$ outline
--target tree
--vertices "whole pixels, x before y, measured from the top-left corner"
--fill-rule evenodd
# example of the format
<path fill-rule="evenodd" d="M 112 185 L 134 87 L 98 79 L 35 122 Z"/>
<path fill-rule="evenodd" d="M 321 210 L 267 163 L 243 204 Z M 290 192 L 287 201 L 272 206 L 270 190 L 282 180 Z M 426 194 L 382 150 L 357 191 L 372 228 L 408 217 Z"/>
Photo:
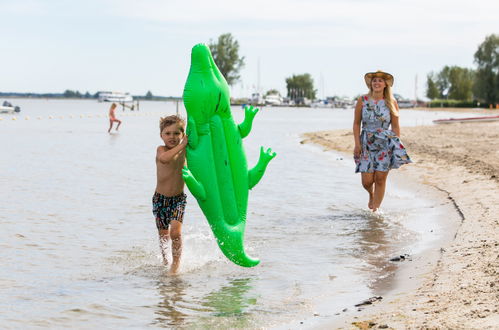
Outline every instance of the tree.
<path fill-rule="evenodd" d="M 314 89 L 313 80 L 310 74 L 306 73 L 301 75 L 293 75 L 292 77 L 286 78 L 287 89 L 287 93 L 289 98 L 295 100 L 301 97 L 305 97 L 311 100 L 315 99 L 315 96 L 317 91 Z"/>
<path fill-rule="evenodd" d="M 265 94 L 265 96 L 270 95 L 280 95 L 280 92 L 278 90 L 274 89 L 272 89 L 268 90 Z"/>
<path fill-rule="evenodd" d="M 426 95 L 429 99 L 433 100 L 434 99 L 440 98 L 442 97 L 436 83 L 436 78 L 432 71 L 431 73 L 427 75 L 427 88 Z"/>
<path fill-rule="evenodd" d="M 232 85 L 240 79 L 239 71 L 244 66 L 244 57 L 239 57 L 239 45 L 238 41 L 234 40 L 230 33 L 219 35 L 217 43 L 210 40 L 209 47 L 215 62 L 217 66 L 229 85 Z"/>
<path fill-rule="evenodd" d="M 450 89 L 449 87 L 448 98 L 451 99 L 458 100 L 469 101 L 473 99 L 473 85 L 475 76 L 475 72 L 471 69 L 454 66 L 450 69 L 449 73 Z"/>
<path fill-rule="evenodd" d="M 430 73 L 427 78 L 427 91 L 426 95 L 431 99 L 440 98 L 444 98 L 458 100 L 471 100 L 473 97 L 473 85 L 475 77 L 475 72 L 471 69 L 454 66 L 445 66 L 438 74 Z"/>
<path fill-rule="evenodd" d="M 499 35 L 493 34 L 486 37 L 484 42 L 479 45 L 478 49 L 474 55 L 475 61 L 478 67 L 477 69 L 474 90 L 476 96 L 481 99 L 490 104 L 499 103 Z"/>
<path fill-rule="evenodd" d="M 146 101 L 147 100 L 149 100 L 153 99 L 153 93 L 152 95 L 151 91 L 148 91 L 145 96 Z"/>

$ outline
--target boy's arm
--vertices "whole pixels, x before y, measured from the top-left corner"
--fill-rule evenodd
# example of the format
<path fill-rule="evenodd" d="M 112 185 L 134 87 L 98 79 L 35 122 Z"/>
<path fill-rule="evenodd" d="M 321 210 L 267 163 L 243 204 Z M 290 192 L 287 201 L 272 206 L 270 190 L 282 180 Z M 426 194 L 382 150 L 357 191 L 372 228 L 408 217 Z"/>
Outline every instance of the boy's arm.
<path fill-rule="evenodd" d="M 163 151 L 163 149 L 160 145 L 157 149 L 157 158 L 162 164 L 166 164 L 176 159 L 179 154 L 183 152 L 185 152 L 185 148 L 187 144 L 188 140 L 186 135 L 178 145 L 173 148 L 166 151 Z"/>

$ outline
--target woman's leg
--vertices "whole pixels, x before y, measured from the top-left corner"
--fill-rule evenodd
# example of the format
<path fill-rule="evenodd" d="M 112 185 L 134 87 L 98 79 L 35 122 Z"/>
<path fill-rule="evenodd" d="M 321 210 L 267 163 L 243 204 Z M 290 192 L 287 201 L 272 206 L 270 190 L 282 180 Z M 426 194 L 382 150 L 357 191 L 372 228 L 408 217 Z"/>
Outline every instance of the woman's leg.
<path fill-rule="evenodd" d="M 374 186 L 374 173 L 361 173 L 362 184 L 364 188 L 369 194 L 369 199 L 368 208 L 373 209 Z"/>
<path fill-rule="evenodd" d="M 111 130 L 113 125 L 113 121 L 114 120 L 110 119 L 110 125 L 108 130 L 108 134 Z"/>
<path fill-rule="evenodd" d="M 379 208 L 381 204 L 384 197 L 387 177 L 389 172 L 387 171 L 388 172 L 375 171 L 374 176 L 374 191 L 373 206 L 372 210 L 375 211 Z"/>
<path fill-rule="evenodd" d="M 116 129 L 117 132 L 122 122 L 121 120 L 116 119 L 117 123 L 118 123 Z"/>
<path fill-rule="evenodd" d="M 182 245 L 181 232 L 182 224 L 180 221 L 172 220 L 170 224 L 170 236 L 172 240 L 172 257 L 173 261 L 169 273 L 172 274 L 176 274 L 180 265 L 180 261 L 182 250 Z"/>

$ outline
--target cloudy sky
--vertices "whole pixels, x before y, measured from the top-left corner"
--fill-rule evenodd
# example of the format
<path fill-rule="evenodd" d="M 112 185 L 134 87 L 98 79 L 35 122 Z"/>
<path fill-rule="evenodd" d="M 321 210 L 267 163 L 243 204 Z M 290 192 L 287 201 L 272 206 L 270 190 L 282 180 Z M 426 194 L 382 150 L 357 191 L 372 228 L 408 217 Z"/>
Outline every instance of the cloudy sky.
<path fill-rule="evenodd" d="M 202 0 L 88 0 L 84 1 L 56 0 L 0 0 L 0 92 L 62 92 L 67 89 L 93 93 L 100 90 L 124 91 L 143 96 L 149 89 L 154 95 L 181 96 L 189 67 L 190 49 L 199 42 L 208 43 L 224 33 L 231 33 L 240 44 L 240 54 L 245 57 L 245 66 L 241 73 L 241 82 L 231 88 L 234 97 L 248 96 L 259 87 L 263 92 L 274 87 L 285 94 L 285 79 L 294 74 L 311 73 L 320 97 L 336 95 L 354 96 L 366 90 L 363 80 L 364 72 L 382 69 L 395 75 L 395 92 L 409 98 L 424 97 L 426 75 L 431 71 L 440 71 L 445 64 L 474 68 L 473 56 L 479 44 L 490 34 L 499 32 L 499 0 L 421 0 L 417 1 L 397 0 Z"/>

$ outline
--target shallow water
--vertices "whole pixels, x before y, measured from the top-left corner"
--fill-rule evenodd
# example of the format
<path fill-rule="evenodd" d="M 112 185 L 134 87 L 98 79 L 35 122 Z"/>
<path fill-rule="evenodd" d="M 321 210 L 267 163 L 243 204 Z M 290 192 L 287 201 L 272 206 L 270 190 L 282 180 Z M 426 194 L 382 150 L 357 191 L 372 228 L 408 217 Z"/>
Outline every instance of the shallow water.
<path fill-rule="evenodd" d="M 19 99 L 10 101 L 23 109 L 16 121 L 10 115 L 1 115 L 0 128 L 0 324 L 5 328 L 62 327 L 89 328 L 204 328 L 216 326 L 220 328 L 269 328 L 295 324 L 316 314 L 325 319 L 334 319 L 341 310 L 375 294 L 382 294 L 390 289 L 397 264 L 387 261 L 393 255 L 419 253 L 443 236 L 445 230 L 439 219 L 447 216 L 447 205 L 422 194 L 415 194 L 417 187 L 407 188 L 390 179 L 381 215 L 373 215 L 366 209 L 367 200 L 352 160 L 333 152 L 324 152 L 319 147 L 300 144 L 300 134 L 320 130 L 351 127 L 352 110 L 264 108 L 256 117 L 252 133 L 244 140 L 250 168 L 257 160 L 260 146 L 271 147 L 279 154 L 270 164 L 262 181 L 250 192 L 245 243 L 249 254 L 262 259 L 259 266 L 249 269 L 239 267 L 227 261 L 220 252 L 194 198 L 189 194 L 183 230 L 184 253 L 179 277 L 168 277 L 160 259 L 155 225 L 150 206 L 155 184 L 155 147 L 160 144 L 158 117 L 176 112 L 176 103 L 142 102 L 140 112 L 118 112 L 124 121 L 119 133 L 107 134 L 107 104 L 91 101 Z M 446 114 L 403 110 L 401 126 L 428 124 Z M 236 122 L 242 121 L 243 109 L 233 107 Z"/>

